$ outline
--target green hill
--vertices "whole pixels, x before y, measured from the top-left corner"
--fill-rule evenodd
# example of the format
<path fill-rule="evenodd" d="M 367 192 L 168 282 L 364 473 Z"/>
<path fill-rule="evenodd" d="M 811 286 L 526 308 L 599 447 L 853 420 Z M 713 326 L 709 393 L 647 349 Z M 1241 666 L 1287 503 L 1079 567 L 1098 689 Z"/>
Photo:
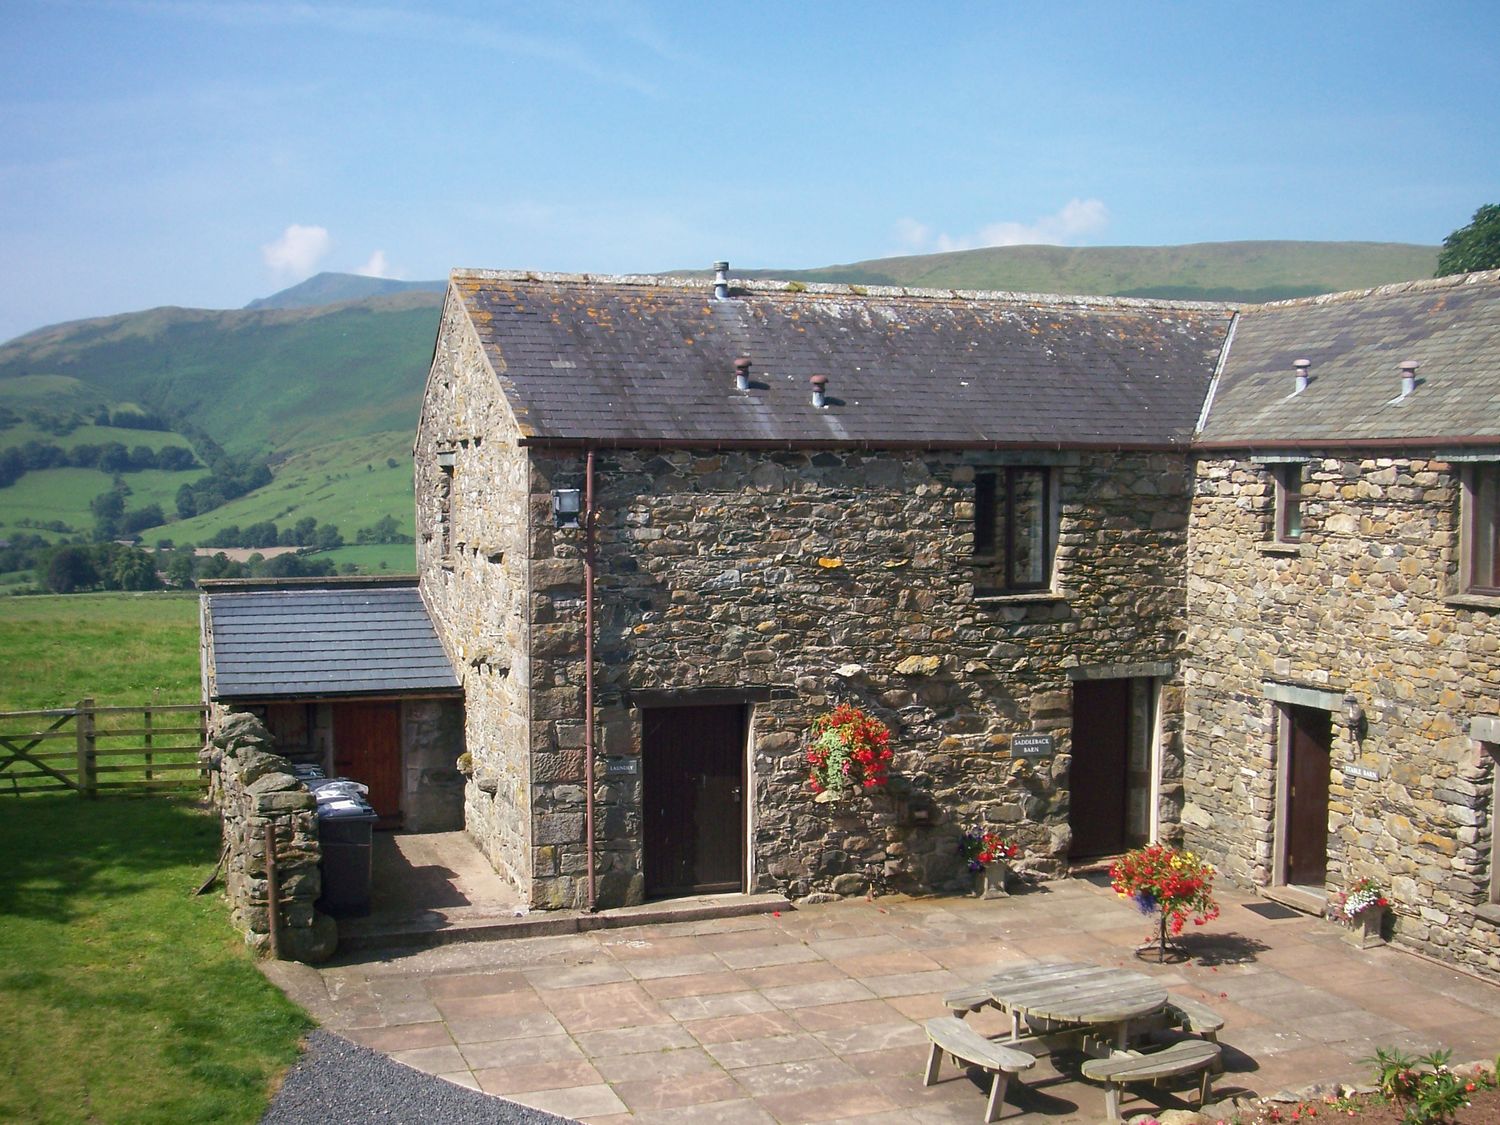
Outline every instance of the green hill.
<path fill-rule="evenodd" d="M 1032 292 L 1232 301 L 1251 303 L 1360 288 L 1433 276 L 1439 248 L 1398 243 L 1257 241 L 1158 247 L 1092 247 L 1016 246 L 871 260 L 807 270 L 732 270 L 733 276 L 910 287 L 983 289 Z M 706 276 L 706 270 L 684 271 L 690 276 Z"/>
<path fill-rule="evenodd" d="M 275 476 L 271 483 L 204 514 L 144 531 L 143 539 L 201 542 L 222 527 L 272 521 L 283 527 L 309 516 L 338 526 L 347 538 L 388 514 L 409 534 L 412 523 L 410 444 L 438 323 L 443 284 L 323 274 L 236 311 L 165 308 L 51 326 L 0 345 L 0 408 L 13 416 L 0 433 L 0 450 L 36 440 L 64 446 L 115 441 L 131 446 L 213 442 L 232 456 L 268 459 Z M 734 270 L 734 276 L 863 284 L 1254 301 L 1364 287 L 1433 275 L 1437 247 L 1374 243 L 1248 242 L 1164 247 L 1008 247 L 865 261 L 810 270 Z M 91 526 L 89 500 L 112 485 L 110 475 L 90 469 L 57 468 L 29 472 L 0 493 L 0 539 L 21 527 L 53 521 L 85 534 Z M 179 435 L 82 423 L 54 438 L 47 417 L 129 408 L 128 403 L 170 418 Z M 180 484 L 203 477 L 203 471 L 151 472 L 126 475 L 131 509 L 158 501 L 170 518 Z"/>

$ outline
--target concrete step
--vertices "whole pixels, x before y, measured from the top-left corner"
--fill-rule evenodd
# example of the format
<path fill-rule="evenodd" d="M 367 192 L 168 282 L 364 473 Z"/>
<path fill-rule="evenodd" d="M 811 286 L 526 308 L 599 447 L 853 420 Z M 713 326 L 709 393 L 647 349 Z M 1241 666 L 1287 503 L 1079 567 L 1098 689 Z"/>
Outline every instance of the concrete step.
<path fill-rule="evenodd" d="M 458 942 L 504 940 L 579 933 L 595 930 L 675 923 L 767 913 L 791 909 L 791 901 L 779 894 L 724 894 L 671 899 L 589 913 L 585 911 L 541 911 L 522 914 L 465 916 L 464 911 L 430 911 L 408 920 L 349 918 L 339 920 L 339 951 L 431 947 Z"/>

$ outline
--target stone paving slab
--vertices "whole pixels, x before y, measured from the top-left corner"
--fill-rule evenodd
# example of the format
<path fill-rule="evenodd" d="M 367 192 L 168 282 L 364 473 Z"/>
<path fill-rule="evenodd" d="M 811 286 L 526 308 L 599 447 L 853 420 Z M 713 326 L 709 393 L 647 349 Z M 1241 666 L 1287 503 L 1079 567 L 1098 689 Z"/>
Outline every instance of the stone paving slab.
<path fill-rule="evenodd" d="M 325 1026 L 419 1069 L 520 1103 L 597 1125 L 617 1123 L 975 1122 L 983 1115 L 984 1082 L 946 1064 L 934 1088 L 921 1085 L 928 1045 L 920 1022 L 943 1012 L 941 991 L 980 981 L 998 966 L 1020 962 L 1082 960 L 1139 970 L 1221 1012 L 1227 1072 L 1215 1083 L 1218 1093 L 1272 1093 L 1321 1081 L 1364 1081 L 1376 1045 L 1421 1051 L 1448 1045 L 1459 1059 L 1493 1057 L 1500 1046 L 1500 988 L 1389 947 L 1357 951 L 1327 922 L 1306 916 L 1269 920 L 1243 908 L 1256 899 L 1225 891 L 1221 919 L 1186 936 L 1188 962 L 1155 966 L 1132 955 L 1149 927 L 1131 908 L 1095 882 L 1070 879 L 997 901 L 948 898 L 858 900 L 755 916 L 696 919 L 551 936 L 356 953 L 320 969 L 271 962 L 266 974 Z M 1096 1122 L 1103 1117 L 1103 1089 L 1076 1079 L 1076 1059 L 1064 1050 L 1012 1084 L 1004 1120 L 1034 1125 Z M 996 1012 L 969 1017 L 980 1031 L 998 1035 L 1005 1023 Z M 1155 1104 L 1179 1109 L 1192 1103 L 1186 1092 Z M 1126 1114 L 1152 1108 L 1146 1099 L 1126 1098 Z"/>

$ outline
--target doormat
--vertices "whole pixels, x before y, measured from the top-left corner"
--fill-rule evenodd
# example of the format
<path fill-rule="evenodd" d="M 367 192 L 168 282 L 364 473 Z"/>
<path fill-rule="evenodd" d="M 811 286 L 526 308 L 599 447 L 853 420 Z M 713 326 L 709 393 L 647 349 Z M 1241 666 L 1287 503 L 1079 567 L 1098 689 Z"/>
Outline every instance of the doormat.
<path fill-rule="evenodd" d="M 1299 912 L 1277 903 L 1271 902 L 1261 902 L 1253 904 L 1244 904 L 1244 908 L 1249 911 L 1269 920 L 1280 920 L 1304 916 Z"/>

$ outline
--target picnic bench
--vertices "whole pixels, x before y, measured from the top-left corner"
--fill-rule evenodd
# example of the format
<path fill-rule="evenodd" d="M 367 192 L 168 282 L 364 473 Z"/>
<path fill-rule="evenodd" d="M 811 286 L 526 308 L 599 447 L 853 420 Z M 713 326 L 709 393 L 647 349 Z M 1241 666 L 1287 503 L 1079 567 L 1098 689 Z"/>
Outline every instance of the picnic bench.
<path fill-rule="evenodd" d="M 1221 1049 L 1218 1044 L 1195 1038 L 1182 1040 L 1160 1050 L 1148 1053 L 1134 1052 L 1120 1052 L 1108 1058 L 1088 1060 L 1081 1068 L 1083 1077 L 1106 1084 L 1106 1111 L 1109 1122 L 1119 1121 L 1119 1094 L 1124 1085 L 1139 1082 L 1155 1082 L 1200 1071 L 1199 1106 L 1206 1105 L 1211 1091 L 1212 1072 L 1220 1057 Z"/>
<path fill-rule="evenodd" d="M 984 1118 L 987 1123 L 996 1121 L 1000 1115 L 1010 1075 L 1032 1067 L 1036 1060 L 1032 1055 L 1005 1044 L 986 1039 L 956 1016 L 930 1018 L 926 1023 L 926 1031 L 932 1045 L 924 1081 L 926 1087 L 936 1082 L 943 1054 L 948 1054 L 956 1061 L 977 1067 L 990 1073 L 992 1077 Z"/>

